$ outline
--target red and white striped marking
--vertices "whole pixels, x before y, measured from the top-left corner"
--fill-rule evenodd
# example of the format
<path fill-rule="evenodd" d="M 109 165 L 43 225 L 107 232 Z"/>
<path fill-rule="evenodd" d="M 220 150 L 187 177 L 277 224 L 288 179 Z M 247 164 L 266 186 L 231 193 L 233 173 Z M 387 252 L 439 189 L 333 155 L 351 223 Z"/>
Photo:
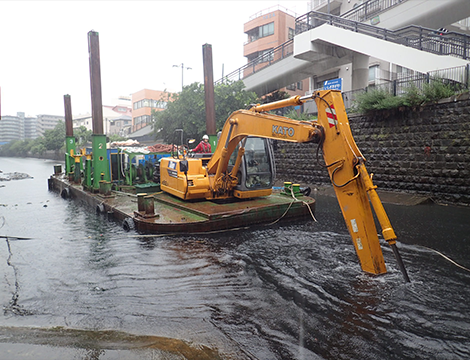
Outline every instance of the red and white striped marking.
<path fill-rule="evenodd" d="M 337 124 L 337 118 L 336 111 L 333 105 L 329 105 L 331 106 L 326 108 L 326 113 L 328 120 L 329 126 L 330 128 L 333 127 Z"/>

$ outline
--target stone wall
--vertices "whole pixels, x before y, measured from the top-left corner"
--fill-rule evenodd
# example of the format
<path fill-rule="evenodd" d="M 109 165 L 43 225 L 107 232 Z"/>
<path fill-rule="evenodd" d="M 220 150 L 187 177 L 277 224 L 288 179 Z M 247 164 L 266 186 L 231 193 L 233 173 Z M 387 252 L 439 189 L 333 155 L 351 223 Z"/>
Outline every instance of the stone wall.
<path fill-rule="evenodd" d="M 359 115 L 349 116 L 350 125 L 357 144 L 362 153 L 367 160 L 366 165 L 370 174 L 374 173 L 373 181 L 380 189 L 421 194 L 426 195 L 439 202 L 470 205 L 470 101 L 467 94 L 464 100 L 448 99 L 437 104 L 428 105 L 413 109 L 408 108 L 391 111 L 384 111 L 368 116 Z M 327 170 L 322 166 L 323 160 L 320 152 L 320 165 L 316 159 L 316 144 L 299 144 L 275 141 L 275 150 L 277 174 L 277 179 L 292 181 L 312 186 L 330 184 Z"/>

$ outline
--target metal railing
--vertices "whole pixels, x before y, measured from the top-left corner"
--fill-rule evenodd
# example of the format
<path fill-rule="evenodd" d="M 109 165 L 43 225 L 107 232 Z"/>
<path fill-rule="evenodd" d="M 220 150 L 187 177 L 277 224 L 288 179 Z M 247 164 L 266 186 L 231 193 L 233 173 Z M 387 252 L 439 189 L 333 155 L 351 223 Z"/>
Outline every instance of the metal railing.
<path fill-rule="evenodd" d="M 293 39 L 291 39 L 286 42 L 268 52 L 267 52 L 253 60 L 248 63 L 240 68 L 228 74 L 215 82 L 215 85 L 221 84 L 227 81 L 237 81 L 257 72 L 264 68 L 293 54 Z"/>
<path fill-rule="evenodd" d="M 453 32 L 441 33 L 432 29 L 412 25 L 396 30 L 389 30 L 351 20 L 325 13 L 311 11 L 301 16 L 296 19 L 296 35 L 320 26 L 326 24 L 381 39 L 394 43 L 399 44 L 440 55 L 450 55 L 465 59 L 470 59 L 470 36 L 464 34 Z"/>
<path fill-rule="evenodd" d="M 275 5 L 257 12 L 249 17 L 249 21 L 250 21 L 264 15 L 274 11 L 279 10 L 285 13 L 294 17 L 297 17 L 298 14 L 293 11 L 290 10 L 281 5 Z"/>
<path fill-rule="evenodd" d="M 374 87 L 369 88 L 353 90 L 342 93 L 345 108 L 348 109 L 352 107 L 357 96 L 371 90 L 372 89 L 385 91 L 392 95 L 397 96 L 406 92 L 408 88 L 415 87 L 422 90 L 426 84 L 428 84 L 433 81 L 440 81 L 452 87 L 456 92 L 468 90 L 470 89 L 470 63 L 465 66 L 436 70 L 428 73 L 404 74 L 398 74 L 397 79 L 373 86 Z"/>
<path fill-rule="evenodd" d="M 441 33 L 432 29 L 415 26 L 409 26 L 396 30 L 389 30 L 332 15 L 319 12 L 312 11 L 297 18 L 295 33 L 297 35 L 320 26 L 326 24 L 392 42 L 439 55 L 449 55 L 461 58 L 466 60 L 470 58 L 470 36 L 464 34 L 453 32 Z M 276 62 L 286 58 L 293 54 L 293 38 L 250 62 L 220 79 L 215 82 L 216 85 L 229 81 L 237 81 L 247 77 Z"/>
<path fill-rule="evenodd" d="M 370 0 L 365 2 L 345 13 L 340 16 L 346 19 L 361 22 L 371 19 L 389 9 L 409 0 Z"/>

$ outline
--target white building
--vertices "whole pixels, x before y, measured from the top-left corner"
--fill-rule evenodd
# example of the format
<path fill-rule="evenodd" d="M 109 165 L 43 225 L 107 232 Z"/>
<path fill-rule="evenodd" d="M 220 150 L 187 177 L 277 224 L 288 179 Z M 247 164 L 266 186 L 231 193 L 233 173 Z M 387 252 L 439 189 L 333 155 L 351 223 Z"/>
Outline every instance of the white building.
<path fill-rule="evenodd" d="M 59 122 L 64 122 L 65 120 L 64 116 L 55 115 L 41 114 L 37 116 L 37 128 L 36 132 L 37 136 L 43 136 L 46 130 L 53 130 Z"/>
<path fill-rule="evenodd" d="M 122 127 L 128 127 L 129 123 L 128 118 L 132 123 L 132 109 L 127 103 L 111 106 L 103 105 L 103 130 L 106 135 L 119 134 L 121 131 Z M 76 128 L 83 126 L 88 130 L 92 130 L 92 115 L 89 113 L 85 114 L 75 115 L 73 117 L 73 127 Z"/>
<path fill-rule="evenodd" d="M 409 75 L 435 73 L 441 69 L 458 68 L 464 69 L 469 64 L 470 54 L 470 36 L 450 32 L 454 30 L 469 32 L 470 0 L 367 0 L 312 0 L 310 4 L 312 11 L 296 19 L 296 28 L 290 52 L 280 60 L 272 63 L 243 79 L 246 89 L 263 95 L 306 78 L 310 78 L 308 93 L 322 88 L 326 80 L 335 80 L 341 83 L 343 92 L 388 84 L 392 86 L 397 80 Z"/>
<path fill-rule="evenodd" d="M 11 141 L 18 140 L 24 140 L 24 113 L 17 113 L 17 116 L 3 115 L 0 121 L 0 143 L 7 143 Z"/>
<path fill-rule="evenodd" d="M 64 122 L 64 117 L 61 116 L 42 114 L 35 117 L 26 117 L 24 112 L 18 112 L 16 116 L 3 115 L 0 124 L 0 142 L 9 142 L 15 140 L 35 139 L 38 137 L 43 136 L 45 131 L 54 129 L 58 122 Z"/>

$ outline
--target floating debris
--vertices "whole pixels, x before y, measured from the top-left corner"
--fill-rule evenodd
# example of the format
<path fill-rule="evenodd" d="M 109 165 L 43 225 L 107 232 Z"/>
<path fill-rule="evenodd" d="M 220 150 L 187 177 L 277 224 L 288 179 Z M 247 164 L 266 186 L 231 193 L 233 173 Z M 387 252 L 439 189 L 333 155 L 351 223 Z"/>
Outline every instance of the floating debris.
<path fill-rule="evenodd" d="M 10 173 L 6 173 L 0 172 L 0 181 L 20 180 L 23 179 L 32 179 L 33 177 L 28 174 L 24 173 L 16 172 Z"/>

